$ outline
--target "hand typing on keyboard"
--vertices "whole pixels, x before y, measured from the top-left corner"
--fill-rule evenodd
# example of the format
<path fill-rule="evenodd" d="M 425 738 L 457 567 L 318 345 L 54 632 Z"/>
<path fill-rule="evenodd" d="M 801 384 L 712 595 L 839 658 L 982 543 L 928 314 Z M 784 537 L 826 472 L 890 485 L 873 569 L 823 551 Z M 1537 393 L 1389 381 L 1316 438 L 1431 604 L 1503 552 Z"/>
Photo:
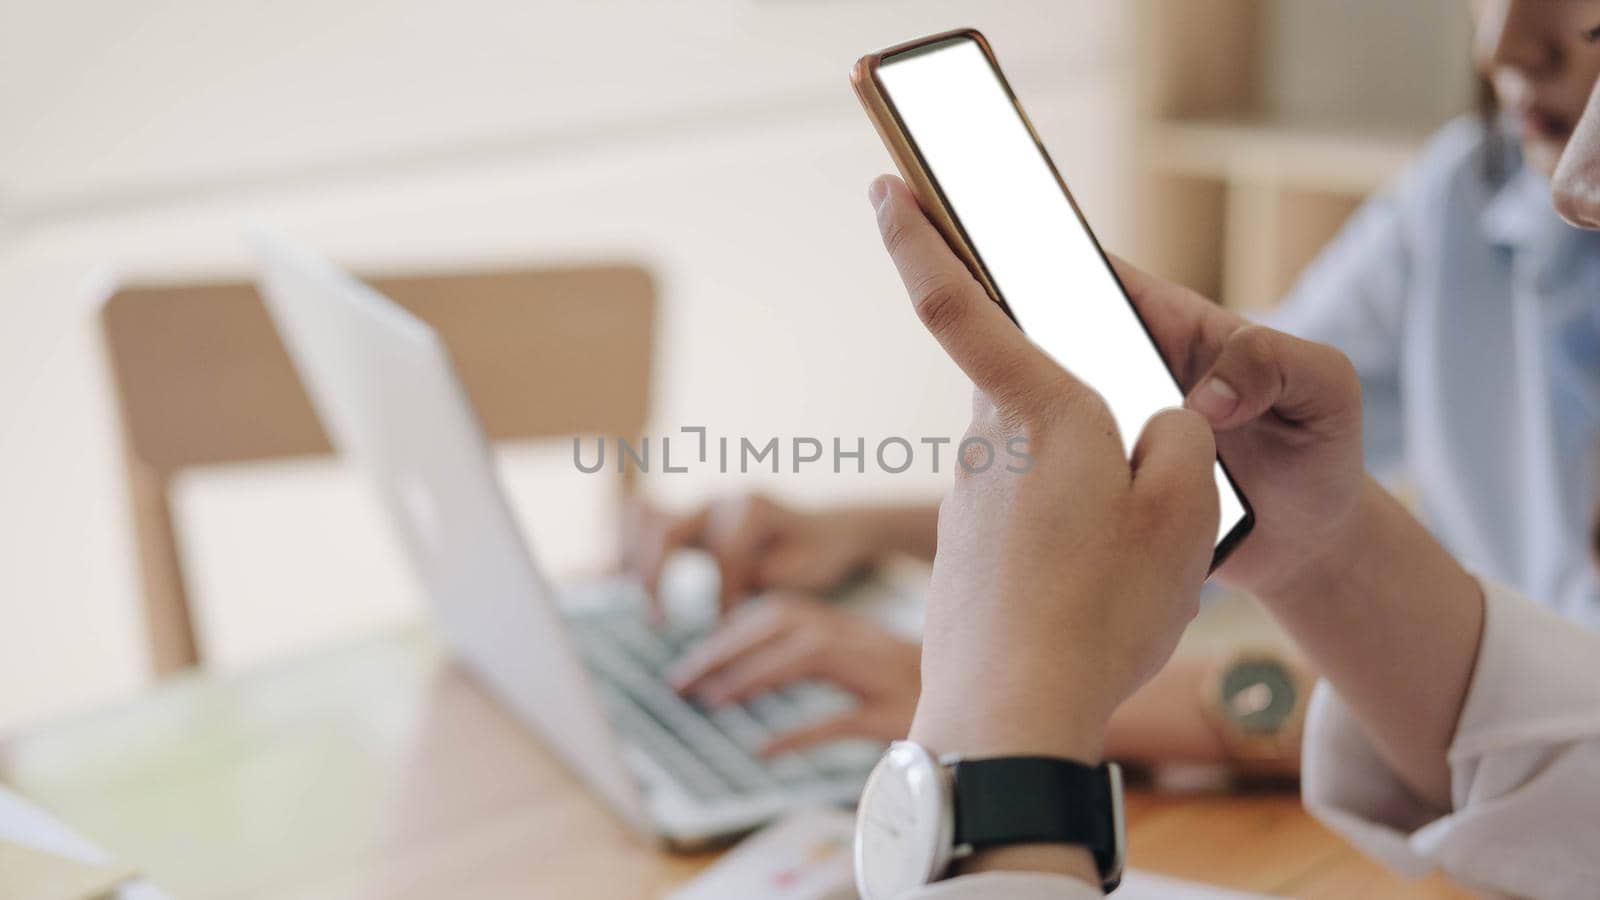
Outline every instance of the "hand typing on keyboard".
<path fill-rule="evenodd" d="M 719 607 L 725 614 L 738 603 L 765 590 L 788 589 L 821 592 L 832 591 L 852 575 L 871 566 L 885 550 L 875 544 L 869 513 L 846 509 L 801 512 L 759 495 L 746 495 L 717 500 L 688 515 L 671 516 L 637 500 L 630 510 L 623 538 L 623 568 L 644 580 L 654 602 L 666 561 L 678 549 L 701 548 L 711 552 L 720 574 Z"/>
<path fill-rule="evenodd" d="M 622 534 L 622 569 L 645 583 L 656 619 L 665 618 L 657 596 L 667 559 L 680 550 L 697 547 L 711 553 L 720 575 L 719 608 L 725 614 L 745 600 L 768 591 L 789 590 L 817 593 L 829 593 L 891 554 L 905 554 L 931 561 L 935 550 L 937 505 L 859 506 L 798 510 L 756 494 L 720 499 L 686 515 L 671 515 L 637 499 L 630 506 Z"/>
<path fill-rule="evenodd" d="M 690 647 L 668 671 L 668 679 L 679 692 L 716 711 L 804 681 L 829 681 L 855 696 L 857 704 L 818 721 L 772 735 L 763 748 L 765 754 L 774 755 L 841 738 L 856 737 L 890 740 L 904 737 L 915 711 L 920 687 L 920 647 L 897 636 L 871 620 L 803 594 L 772 595 L 741 606 L 713 633 Z"/>
<path fill-rule="evenodd" d="M 862 740 L 830 740 L 823 735 L 802 742 L 821 746 L 793 752 L 773 741 L 844 716 L 858 705 L 846 692 L 817 680 L 799 680 L 755 695 L 746 703 L 727 702 L 714 707 L 682 696 L 668 685 L 666 674 L 702 636 L 691 627 L 653 628 L 628 608 L 578 615 L 568 621 L 574 642 L 595 680 L 600 699 L 623 740 L 652 761 L 644 769 L 647 782 L 656 781 L 648 773 L 655 769 L 700 801 L 712 801 L 732 795 L 825 787 L 825 783 L 858 785 L 882 751 L 881 744 Z M 848 729 L 837 736 L 848 737 L 856 732 Z"/>

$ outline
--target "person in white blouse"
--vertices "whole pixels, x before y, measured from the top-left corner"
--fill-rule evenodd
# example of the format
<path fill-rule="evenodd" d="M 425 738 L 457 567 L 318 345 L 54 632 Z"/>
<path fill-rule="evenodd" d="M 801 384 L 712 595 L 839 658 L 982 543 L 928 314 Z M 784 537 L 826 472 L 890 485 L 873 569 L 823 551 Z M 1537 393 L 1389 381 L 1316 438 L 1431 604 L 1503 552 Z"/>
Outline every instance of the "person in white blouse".
<path fill-rule="evenodd" d="M 975 384 L 973 432 L 999 441 L 1025 436 L 1036 460 L 1029 472 L 1001 477 L 961 474 L 941 510 L 922 654 L 922 687 L 908 741 L 928 754 L 975 760 L 1034 756 L 1097 765 L 1111 712 L 1163 665 L 1198 604 L 1217 517 L 1210 462 L 1219 448 L 1259 516 L 1256 530 L 1217 575 L 1259 597 L 1323 674 L 1306 727 L 1303 790 L 1310 810 L 1368 852 L 1405 872 L 1441 868 L 1460 883 L 1487 893 L 1542 898 L 1588 898 L 1600 895 L 1600 636 L 1485 578 L 1468 573 L 1363 467 L 1360 382 L 1349 360 L 1333 349 L 1248 323 L 1196 294 L 1119 264 L 1119 273 L 1188 395 L 1185 406 L 1152 419 L 1129 462 L 1099 397 L 1055 364 L 1010 323 L 944 243 L 900 180 L 884 175 L 869 190 L 885 242 L 923 322 Z M 941 880 L 902 893 L 915 898 L 1099 896 L 1105 866 L 1085 845 L 1026 843 L 978 850 L 954 863 Z M 1574 223 L 1600 228 L 1600 92 L 1597 88 L 1552 181 L 1557 208 Z M 870 785 L 862 806 L 865 829 L 876 808 Z M 859 865 L 886 870 L 867 844 Z M 991 826 L 1005 824 L 1002 810 L 988 810 Z"/>
<path fill-rule="evenodd" d="M 1442 544 L 1477 573 L 1516 588 L 1575 622 L 1600 627 L 1600 234 L 1568 226 L 1551 207 L 1549 181 L 1600 72 L 1600 0 L 1473 0 L 1478 72 L 1486 83 L 1484 110 L 1446 125 L 1396 181 L 1365 203 L 1264 323 L 1347 353 L 1363 382 L 1363 439 L 1369 471 L 1404 486 L 1409 502 Z M 795 509 L 759 496 L 723 498 L 688 516 L 638 516 L 627 546 L 633 569 L 652 581 L 670 552 L 690 543 L 710 551 L 718 563 L 727 621 L 686 656 L 676 673 L 679 689 L 709 703 L 732 702 L 800 678 L 821 677 L 844 687 L 862 702 L 835 717 L 773 739 L 774 753 L 841 736 L 903 736 L 917 700 L 919 646 L 847 609 L 809 596 L 830 593 L 851 574 L 891 554 L 933 558 L 937 507 L 845 506 Z M 1289 654 L 1236 645 L 1180 655 L 1119 709 L 1107 737 L 1107 753 L 1125 764 L 1201 763 L 1244 775 L 1294 770 L 1310 675 Z M 1247 697 L 1251 685 L 1288 687 L 1293 701 L 1268 706 L 1243 731 L 1229 697 Z"/>

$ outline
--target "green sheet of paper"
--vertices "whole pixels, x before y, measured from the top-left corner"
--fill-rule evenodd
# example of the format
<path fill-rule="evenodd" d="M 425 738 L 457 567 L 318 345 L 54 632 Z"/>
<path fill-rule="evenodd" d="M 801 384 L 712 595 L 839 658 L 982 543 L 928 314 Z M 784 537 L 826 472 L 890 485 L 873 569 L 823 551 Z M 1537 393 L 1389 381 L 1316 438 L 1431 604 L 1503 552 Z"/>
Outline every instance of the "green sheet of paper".
<path fill-rule="evenodd" d="M 115 865 L 101 866 L 55 855 L 17 844 L 0 841 L 0 897 L 29 898 L 33 900 L 100 900 L 111 896 L 118 886 L 131 879 L 135 873 L 128 867 Z"/>

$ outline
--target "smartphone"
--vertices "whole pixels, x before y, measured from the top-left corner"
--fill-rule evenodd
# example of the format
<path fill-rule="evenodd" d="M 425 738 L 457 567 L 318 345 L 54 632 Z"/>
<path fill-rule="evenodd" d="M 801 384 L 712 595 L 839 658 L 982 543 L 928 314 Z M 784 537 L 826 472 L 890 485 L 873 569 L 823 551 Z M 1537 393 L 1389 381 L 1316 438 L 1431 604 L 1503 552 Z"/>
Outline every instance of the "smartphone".
<path fill-rule="evenodd" d="M 975 30 L 959 30 L 925 38 L 862 57 L 852 71 L 852 83 L 868 115 L 924 210 L 993 299 L 1031 339 L 1074 375 L 1098 391 L 1111 409 L 1128 453 L 1148 420 L 1161 409 L 1183 405 L 1182 391 L 1007 82 L 985 38 Z M 1215 470 L 1221 512 L 1212 565 L 1218 566 L 1254 527 L 1254 513 L 1219 458 Z"/>

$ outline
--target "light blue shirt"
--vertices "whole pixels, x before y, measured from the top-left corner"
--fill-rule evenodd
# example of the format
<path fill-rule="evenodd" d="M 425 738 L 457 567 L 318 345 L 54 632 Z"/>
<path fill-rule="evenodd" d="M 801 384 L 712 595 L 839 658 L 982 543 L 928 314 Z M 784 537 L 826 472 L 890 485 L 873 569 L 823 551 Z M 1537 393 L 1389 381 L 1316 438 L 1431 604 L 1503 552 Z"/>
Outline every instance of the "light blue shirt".
<path fill-rule="evenodd" d="M 1270 321 L 1275 327 L 1340 348 L 1353 360 L 1363 380 L 1368 468 L 1382 476 L 1401 479 L 1415 491 L 1425 521 L 1445 546 L 1475 572 L 1516 587 L 1574 620 L 1600 628 L 1600 580 L 1591 550 L 1600 470 L 1600 235 L 1568 227 L 1553 211 L 1546 181 L 1521 165 L 1513 146 L 1505 144 L 1510 175 L 1496 184 L 1485 175 L 1484 155 L 1491 139 L 1477 122 L 1463 120 L 1444 128 L 1400 182 L 1365 204 L 1302 279 Z"/>

